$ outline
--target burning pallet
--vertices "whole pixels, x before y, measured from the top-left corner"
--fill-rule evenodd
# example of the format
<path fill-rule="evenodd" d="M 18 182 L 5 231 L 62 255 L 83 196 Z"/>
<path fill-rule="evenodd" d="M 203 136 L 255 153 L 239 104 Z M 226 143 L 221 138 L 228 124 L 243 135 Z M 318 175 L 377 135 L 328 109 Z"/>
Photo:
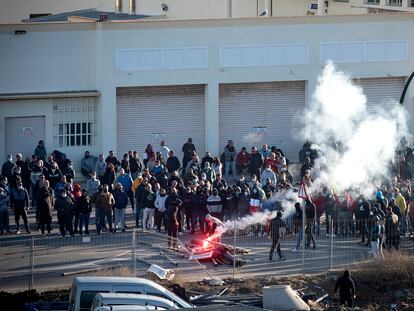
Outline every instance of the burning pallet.
<path fill-rule="evenodd" d="M 248 250 L 238 247 L 235 248 L 232 246 L 220 243 L 219 241 L 205 240 L 192 240 L 186 245 L 191 251 L 191 255 L 188 260 L 208 261 L 212 262 L 216 266 L 224 264 L 233 265 L 234 263 L 236 267 L 242 266 L 247 263 L 245 260 L 236 257 L 235 254 L 247 254 Z"/>

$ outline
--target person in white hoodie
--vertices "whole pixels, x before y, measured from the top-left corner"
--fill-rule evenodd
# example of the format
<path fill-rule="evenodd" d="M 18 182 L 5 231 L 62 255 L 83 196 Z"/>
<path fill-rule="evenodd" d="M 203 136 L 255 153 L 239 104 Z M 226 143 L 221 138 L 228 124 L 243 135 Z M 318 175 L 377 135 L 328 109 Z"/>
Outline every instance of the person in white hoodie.
<path fill-rule="evenodd" d="M 268 179 L 269 178 L 271 182 L 271 185 L 275 186 L 277 183 L 277 179 L 276 174 L 272 171 L 271 166 L 270 164 L 267 164 L 265 169 L 262 172 L 260 178 L 261 185 L 264 186 L 266 183 L 266 179 Z"/>
<path fill-rule="evenodd" d="M 167 223 L 165 218 L 166 216 L 165 212 L 166 212 L 165 202 L 168 196 L 166 195 L 166 191 L 164 188 L 160 188 L 160 189 L 157 193 L 156 199 L 154 203 L 155 207 L 155 224 L 157 228 L 158 232 L 161 232 L 161 226 L 163 222 L 165 230 L 167 229 Z"/>

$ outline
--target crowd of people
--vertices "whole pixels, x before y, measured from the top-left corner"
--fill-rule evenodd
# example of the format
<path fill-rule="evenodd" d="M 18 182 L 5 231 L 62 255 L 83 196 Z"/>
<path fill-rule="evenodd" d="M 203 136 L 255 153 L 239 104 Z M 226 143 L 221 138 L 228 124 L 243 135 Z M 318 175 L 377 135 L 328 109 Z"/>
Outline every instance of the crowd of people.
<path fill-rule="evenodd" d="M 166 233 L 173 238 L 184 232 L 213 234 L 212 226 L 226 220 L 233 220 L 265 210 L 281 212 L 270 222 L 270 226 L 259 224 L 250 226 L 244 233 L 257 236 L 269 235 L 273 240 L 270 261 L 275 248 L 282 260 L 279 241 L 281 228 L 296 234 L 296 248 L 292 251 L 298 251 L 302 239 L 307 248 L 316 249 L 316 241 L 321 232 L 321 225 L 328 236 L 361 236 L 361 244 L 371 246 L 374 257 L 382 255 L 382 244 L 388 249 L 398 249 L 400 239 L 413 230 L 414 216 L 409 160 L 401 161 L 400 174 L 383 183 L 371 199 L 350 191 L 338 192 L 328 186 L 306 198 L 303 204 L 294 203 L 294 213 L 282 218 L 283 205 L 274 197 L 281 197 L 301 182 L 310 186 L 317 154 L 310 143 L 305 143 L 299 153 L 300 167 L 299 176 L 296 181 L 289 168 L 289 161 L 280 149 L 263 145 L 261 149 L 252 147 L 250 154 L 244 146 L 238 152 L 230 139 L 221 154 L 214 157 L 207 151 L 202 158 L 198 153 L 190 137 L 182 147 L 183 158 L 179 159 L 163 140 L 158 147 L 147 146 L 141 158 L 137 151 L 130 151 L 118 159 L 112 150 L 106 158 L 101 154 L 96 158 L 87 151 L 81 161 L 81 174 L 87 178 L 83 187 L 76 183 L 73 163 L 57 150 L 48 155 L 43 141 L 39 142 L 32 156 L 24 160 L 21 154 L 7 156 L 7 161 L 3 164 L 0 179 L 0 234 L 10 233 L 9 211 L 13 211 L 16 225 L 16 234 L 20 233 L 20 220 L 22 219 L 26 231 L 30 233 L 27 211 L 30 207 L 36 211 L 36 227 L 42 234 L 51 233 L 55 209 L 61 235 L 89 234 L 90 214 L 95 210 L 95 222 L 97 235 L 107 231 L 114 233 L 126 230 L 127 207 L 130 206 L 135 218 L 135 226 Z M 411 156 L 408 150 L 406 160 Z"/>

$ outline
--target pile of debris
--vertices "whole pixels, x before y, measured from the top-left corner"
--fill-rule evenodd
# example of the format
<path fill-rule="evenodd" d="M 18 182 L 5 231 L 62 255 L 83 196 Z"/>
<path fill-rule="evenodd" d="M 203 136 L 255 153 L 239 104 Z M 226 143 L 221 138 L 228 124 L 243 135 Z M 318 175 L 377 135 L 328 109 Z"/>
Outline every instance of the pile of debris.
<path fill-rule="evenodd" d="M 235 265 L 236 267 L 240 267 L 246 264 L 246 261 L 240 258 L 235 255 L 241 255 L 248 254 L 248 250 L 238 247 L 234 247 L 230 245 L 224 244 L 219 241 L 205 240 L 197 240 L 193 239 L 185 245 L 191 252 L 189 259 L 190 260 L 207 261 L 212 262 L 215 266 L 227 264 L 230 265 Z"/>

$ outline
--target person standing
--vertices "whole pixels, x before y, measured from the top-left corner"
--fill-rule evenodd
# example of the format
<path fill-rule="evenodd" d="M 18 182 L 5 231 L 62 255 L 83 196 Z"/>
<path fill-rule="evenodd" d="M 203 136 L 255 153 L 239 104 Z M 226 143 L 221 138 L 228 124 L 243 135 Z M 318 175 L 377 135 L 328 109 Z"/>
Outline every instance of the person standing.
<path fill-rule="evenodd" d="M 293 221 L 295 230 L 296 238 L 296 247 L 291 251 L 295 252 L 298 252 L 303 234 L 303 213 L 302 208 L 299 202 L 296 202 L 294 206 L 295 208 L 295 212 L 293 216 Z"/>
<path fill-rule="evenodd" d="M 47 158 L 47 154 L 44 141 L 42 140 L 41 139 L 38 143 L 38 145 L 35 150 L 34 153 L 34 154 L 36 157 L 44 162 L 46 162 Z"/>
<path fill-rule="evenodd" d="M 85 177 L 89 178 L 90 176 L 90 172 L 94 170 L 95 170 L 96 158 L 90 155 L 89 151 L 85 151 L 84 156 L 81 160 L 81 172 Z"/>
<path fill-rule="evenodd" d="M 382 235 L 382 227 L 379 223 L 379 217 L 377 216 L 373 216 L 371 220 L 370 232 L 370 236 L 371 252 L 374 258 L 374 259 L 379 258 L 383 258 L 384 257 L 382 249 L 382 246 L 380 242 Z"/>
<path fill-rule="evenodd" d="M 179 157 L 176 157 L 173 150 L 170 150 L 168 154 L 168 157 L 166 161 L 166 167 L 168 171 L 169 176 L 171 176 L 173 171 L 178 171 L 180 167 L 180 162 L 178 158 Z"/>
<path fill-rule="evenodd" d="M 177 188 L 171 188 L 171 192 L 165 202 L 166 210 L 166 216 L 168 227 L 168 247 L 172 247 L 173 249 L 177 249 L 177 240 L 179 224 L 178 219 L 178 214 L 179 208 L 183 202 L 179 198 L 177 194 Z"/>
<path fill-rule="evenodd" d="M 168 155 L 169 155 L 170 149 L 166 146 L 165 141 L 161 141 L 160 143 L 159 152 L 160 152 L 163 159 L 167 159 Z"/>
<path fill-rule="evenodd" d="M 20 180 L 17 184 L 17 188 L 11 190 L 10 202 L 10 206 L 14 211 L 16 226 L 16 234 L 20 234 L 20 225 L 19 227 L 20 216 L 23 219 L 26 232 L 30 234 L 27 216 L 27 210 L 29 206 L 29 196 L 27 190 L 23 186 L 22 182 Z"/>
<path fill-rule="evenodd" d="M 287 228 L 286 224 L 282 218 L 282 212 L 278 210 L 276 217 L 273 218 L 270 223 L 269 234 L 269 238 L 272 239 L 272 243 L 269 256 L 269 261 L 273 261 L 272 260 L 275 248 L 277 252 L 280 260 L 286 260 L 285 256 L 282 255 L 280 244 L 280 235 L 282 227 L 283 228 L 287 229 Z"/>
<path fill-rule="evenodd" d="M 311 241 L 313 245 L 313 249 L 316 249 L 316 242 L 315 240 L 313 227 L 314 225 L 316 213 L 316 206 L 309 198 L 308 200 L 307 198 L 305 207 L 306 225 L 306 230 L 305 228 L 306 236 L 306 248 L 310 248 L 310 247 Z"/>
<path fill-rule="evenodd" d="M 251 151 L 250 160 L 249 170 L 252 175 L 256 175 L 257 177 L 261 176 L 261 170 L 263 166 L 264 162 L 263 157 L 258 151 L 256 147 L 252 147 Z"/>
<path fill-rule="evenodd" d="M 123 191 L 123 187 L 121 183 L 118 183 L 117 187 L 113 193 L 114 201 L 115 199 L 114 208 L 115 220 L 113 233 L 117 232 L 117 228 L 118 228 L 123 232 L 125 232 L 125 213 L 128 202 L 128 195 Z"/>
<path fill-rule="evenodd" d="M 142 169 L 142 162 L 138 155 L 138 151 L 134 151 L 132 155 L 129 159 L 129 163 L 131 174 L 132 179 L 135 180 Z"/>
<path fill-rule="evenodd" d="M 229 179 L 230 175 L 230 169 L 233 180 L 236 180 L 237 173 L 236 172 L 236 157 L 237 153 L 232 140 L 228 140 L 228 144 L 226 145 L 224 149 L 225 163 L 225 175 L 226 179 Z"/>
<path fill-rule="evenodd" d="M 207 199 L 207 205 L 206 203 L 208 213 L 213 217 L 220 218 L 222 211 L 222 207 L 223 203 L 221 198 L 218 194 L 218 191 L 215 187 L 212 191 L 212 193 Z"/>
<path fill-rule="evenodd" d="M 104 158 L 102 154 L 100 154 L 96 163 L 95 168 L 95 169 L 97 176 L 101 183 L 102 183 L 103 179 L 104 176 L 107 168 L 107 164 L 104 160 Z"/>
<path fill-rule="evenodd" d="M 350 274 L 349 270 L 345 270 L 343 276 L 338 278 L 334 289 L 335 295 L 339 289 L 340 304 L 342 305 L 347 304 L 347 307 L 353 308 L 354 302 L 355 298 L 356 300 L 355 287 L 354 282 L 350 276 Z"/>
<path fill-rule="evenodd" d="M 193 144 L 192 139 L 193 138 L 188 138 L 187 143 L 185 143 L 182 147 L 183 156 L 182 167 L 185 168 L 186 168 L 188 163 L 191 159 L 196 151 L 195 145 Z M 183 173 L 185 173 L 184 171 Z"/>
<path fill-rule="evenodd" d="M 100 182 L 96 177 L 96 173 L 95 171 L 91 171 L 90 176 L 86 183 L 86 188 L 89 195 L 91 197 L 96 193 L 98 192 L 100 184 Z"/>
<path fill-rule="evenodd" d="M 105 160 L 106 163 L 108 164 L 112 164 L 114 166 L 114 170 L 117 171 L 121 163 L 119 161 L 116 157 L 113 151 L 111 151 L 113 150 L 109 151 L 109 155 L 108 156 Z"/>
<path fill-rule="evenodd" d="M 154 224 L 155 205 L 154 204 L 156 197 L 155 193 L 152 190 L 152 186 L 148 183 L 145 187 L 145 189 L 141 195 L 141 200 L 140 205 L 143 210 L 143 222 L 142 224 L 144 229 L 152 229 Z M 148 225 L 149 222 L 149 227 Z"/>
<path fill-rule="evenodd" d="M 45 180 L 42 186 L 38 192 L 37 199 L 37 207 L 39 211 L 39 221 L 38 225 L 41 229 L 41 233 L 44 234 L 45 230 L 45 224 L 47 229 L 47 233 L 49 234 L 51 233 L 52 211 L 55 203 L 53 191 L 50 185 L 48 180 Z"/>
<path fill-rule="evenodd" d="M 134 194 L 132 190 L 132 187 L 133 181 L 130 174 L 126 173 L 126 172 L 122 167 L 120 170 L 120 175 L 117 177 L 116 182 L 122 185 L 123 192 L 125 192 L 130 201 L 132 210 L 134 211 L 135 206 L 134 201 Z"/>
<path fill-rule="evenodd" d="M 8 233 L 12 233 L 10 232 L 9 223 L 9 214 L 8 209 L 9 201 L 9 197 L 8 193 L 4 188 L 0 187 L 0 234 L 3 235 L 5 230 Z"/>
<path fill-rule="evenodd" d="M 160 190 L 157 194 L 156 200 L 155 200 L 154 204 L 156 209 L 155 212 L 155 223 L 158 232 L 161 232 L 161 225 L 164 224 L 164 228 L 167 229 L 166 214 L 166 209 L 165 204 L 166 200 L 168 197 L 164 188 L 160 188 Z"/>
<path fill-rule="evenodd" d="M 88 192 L 87 189 L 82 189 L 82 191 L 81 195 L 77 201 L 76 204 L 76 210 L 78 211 L 79 215 L 79 231 L 80 235 L 83 235 L 83 226 L 85 229 L 85 234 L 89 236 L 89 222 L 90 214 L 92 210 L 92 206 L 91 201 L 88 196 Z"/>
<path fill-rule="evenodd" d="M 105 183 L 102 188 L 102 192 L 97 195 L 95 202 L 96 212 L 100 216 L 97 222 L 97 232 L 99 236 L 105 226 L 105 220 L 107 220 L 109 225 L 109 232 L 112 232 L 112 208 L 115 203 L 114 197 L 109 191 L 109 186 Z M 98 209 L 100 209 L 99 211 L 98 213 Z"/>
<path fill-rule="evenodd" d="M 70 236 L 74 237 L 73 227 L 74 205 L 74 201 L 71 197 L 67 195 L 67 192 L 64 188 L 57 197 L 55 202 L 54 209 L 57 210 L 57 214 L 60 231 L 62 237 L 66 237 L 66 232 L 69 232 Z"/>
<path fill-rule="evenodd" d="M 3 163 L 1 171 L 1 175 L 4 177 L 8 177 L 6 178 L 11 181 L 12 180 L 12 176 L 16 165 L 14 164 L 12 155 L 7 155 L 7 159 L 6 162 Z"/>

